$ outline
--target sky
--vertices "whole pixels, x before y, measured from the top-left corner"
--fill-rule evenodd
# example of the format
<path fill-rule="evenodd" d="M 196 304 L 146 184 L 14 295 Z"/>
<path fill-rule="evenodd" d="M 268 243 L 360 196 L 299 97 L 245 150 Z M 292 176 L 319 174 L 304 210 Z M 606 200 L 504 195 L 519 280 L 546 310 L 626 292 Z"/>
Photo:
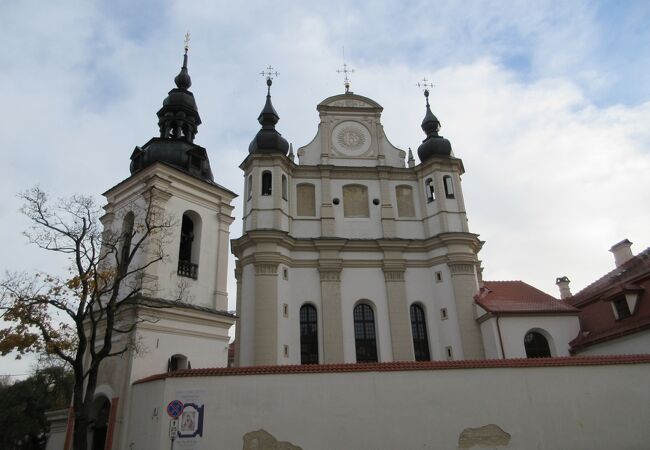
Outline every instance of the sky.
<path fill-rule="evenodd" d="M 55 197 L 81 193 L 95 196 L 101 205 L 101 193 L 129 176 L 129 157 L 134 147 L 157 135 L 157 113 L 182 63 L 184 33 L 191 32 L 189 68 L 202 121 L 195 143 L 207 148 L 216 182 L 238 193 L 243 193 L 244 175 L 238 168 L 259 126 L 256 119 L 264 103 L 266 87 L 260 72 L 271 63 L 280 73 L 273 86 L 273 103 L 281 118 L 276 128 L 297 148 L 311 141 L 318 127 L 317 103 L 344 90 L 342 76 L 336 72 L 345 61 L 352 69 L 352 91 L 375 100 L 385 108 L 381 119 L 388 139 L 399 147 L 416 149 L 425 136 L 419 126 L 424 114 L 424 98 L 416 85 L 424 76 L 435 84 L 430 98 L 433 111 L 442 123 L 441 134 L 450 140 L 456 156 L 462 159 L 466 170 L 462 184 L 470 229 L 486 242 L 480 254 L 486 280 L 523 280 L 557 297 L 556 276 L 569 276 L 574 294 L 615 266 L 609 248 L 626 237 L 632 241 L 635 254 L 650 246 L 650 82 L 650 3 L 646 1 L 603 2 L 571 1 L 391 1 L 323 2 L 119 1 L 107 2 L 0 2 L 0 102 L 0 121 L 3 125 L 0 188 L 0 271 L 60 271 L 67 263 L 28 245 L 21 233 L 29 224 L 19 213 L 20 202 L 16 194 L 37 184 Z M 0 358 L 0 374 L 29 372 L 29 361 Z M 235 201 L 236 222 L 231 226 L 231 238 L 241 236 L 241 197 Z M 230 309 L 234 309 L 235 287 L 232 257 L 229 278 Z"/>

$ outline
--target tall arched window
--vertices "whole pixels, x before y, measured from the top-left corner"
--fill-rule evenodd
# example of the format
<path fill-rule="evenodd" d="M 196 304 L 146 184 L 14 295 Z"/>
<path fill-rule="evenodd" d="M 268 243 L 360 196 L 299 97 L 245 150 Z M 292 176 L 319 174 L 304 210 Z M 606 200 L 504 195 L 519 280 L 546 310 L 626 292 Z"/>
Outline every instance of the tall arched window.
<path fill-rule="evenodd" d="M 199 251 L 200 241 L 201 223 L 200 216 L 192 211 L 187 211 L 182 217 L 180 243 L 179 247 L 178 274 L 180 276 L 197 279 L 198 274 Z"/>
<path fill-rule="evenodd" d="M 430 356 L 428 338 L 425 315 L 422 306 L 414 303 L 410 308 L 410 314 L 414 349 L 415 361 L 430 361 Z"/>
<path fill-rule="evenodd" d="M 425 182 L 425 190 L 428 202 L 433 202 L 435 199 L 435 194 L 433 180 L 432 178 L 428 178 Z"/>
<path fill-rule="evenodd" d="M 305 304 L 300 309 L 300 335 L 301 357 L 301 364 L 318 364 L 319 360 L 318 351 L 317 315 L 317 310 L 313 305 Z"/>
<path fill-rule="evenodd" d="M 547 340 L 545 336 L 538 332 L 534 331 L 530 331 L 525 335 L 524 342 L 526 354 L 527 358 L 535 358 L 550 357 L 551 355 L 550 348 Z"/>
<path fill-rule="evenodd" d="M 454 192 L 454 188 L 452 178 L 450 175 L 446 175 L 443 177 L 443 181 L 446 197 L 449 198 L 453 198 L 455 197 Z"/>
<path fill-rule="evenodd" d="M 283 173 L 282 177 L 281 182 L 282 180 L 282 198 L 285 200 L 289 199 L 288 198 L 288 193 L 287 178 Z"/>
<path fill-rule="evenodd" d="M 247 199 L 249 199 L 249 201 L 252 197 L 252 175 L 250 175 L 248 176 L 247 187 Z"/>
<path fill-rule="evenodd" d="M 272 175 L 270 171 L 264 171 L 262 174 L 262 186 L 261 195 L 265 196 L 269 196 L 272 195 Z"/>
<path fill-rule="evenodd" d="M 106 442 L 108 426 L 108 422 L 110 413 L 110 401 L 105 396 L 101 395 L 94 400 L 91 406 L 90 416 L 92 435 L 91 450 L 104 450 Z"/>
<path fill-rule="evenodd" d="M 354 309 L 353 315 L 354 317 L 355 344 L 356 350 L 356 358 L 357 362 L 377 362 L 378 360 L 376 341 L 374 314 L 373 310 L 368 304 L 360 303 Z"/>
<path fill-rule="evenodd" d="M 134 213 L 130 210 L 125 216 L 122 224 L 121 241 L 121 245 L 119 261 L 119 270 L 121 274 L 126 273 L 128 268 L 128 259 L 130 255 L 134 224 Z"/>

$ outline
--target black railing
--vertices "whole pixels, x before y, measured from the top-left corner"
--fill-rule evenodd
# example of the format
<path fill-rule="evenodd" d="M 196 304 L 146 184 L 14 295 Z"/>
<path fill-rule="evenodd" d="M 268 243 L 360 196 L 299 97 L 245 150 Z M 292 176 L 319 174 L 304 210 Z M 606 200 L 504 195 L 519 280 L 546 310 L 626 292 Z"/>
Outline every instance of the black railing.
<path fill-rule="evenodd" d="M 187 261 L 180 260 L 178 266 L 178 275 L 184 277 L 192 278 L 193 279 L 197 279 L 198 275 L 198 265 Z"/>

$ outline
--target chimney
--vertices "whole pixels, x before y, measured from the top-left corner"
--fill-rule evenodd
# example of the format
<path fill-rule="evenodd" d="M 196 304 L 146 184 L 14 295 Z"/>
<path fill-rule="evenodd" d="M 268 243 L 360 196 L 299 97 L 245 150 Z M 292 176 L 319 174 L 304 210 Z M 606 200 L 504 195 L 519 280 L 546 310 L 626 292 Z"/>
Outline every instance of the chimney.
<path fill-rule="evenodd" d="M 632 242 L 625 238 L 624 240 L 612 246 L 610 250 L 614 255 L 616 267 L 619 267 L 623 264 L 629 260 L 634 256 L 631 249 Z"/>
<path fill-rule="evenodd" d="M 572 296 L 572 294 L 569 287 L 570 281 L 567 276 L 562 276 L 564 277 L 560 277 L 556 278 L 556 284 L 559 288 L 560 292 L 560 299 L 563 300 Z"/>

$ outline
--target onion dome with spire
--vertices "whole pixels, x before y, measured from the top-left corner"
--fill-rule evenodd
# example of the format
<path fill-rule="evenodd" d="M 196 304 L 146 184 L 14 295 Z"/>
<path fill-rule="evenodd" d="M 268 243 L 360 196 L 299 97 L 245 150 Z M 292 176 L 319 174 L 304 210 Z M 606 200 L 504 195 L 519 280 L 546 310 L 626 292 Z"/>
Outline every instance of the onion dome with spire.
<path fill-rule="evenodd" d="M 426 113 L 421 125 L 422 130 L 426 133 L 427 136 L 418 148 L 417 152 L 420 160 L 423 162 L 434 156 L 450 156 L 451 152 L 451 145 L 449 141 L 438 134 L 441 125 L 440 122 L 431 111 L 428 98 L 429 96 L 429 90 L 425 88 L 424 93 L 426 100 Z"/>
<path fill-rule="evenodd" d="M 262 126 L 249 146 L 249 153 L 263 153 L 270 154 L 277 153 L 287 155 L 289 148 L 289 144 L 275 128 L 275 126 L 279 120 L 279 116 L 273 106 L 271 99 L 270 90 L 272 83 L 272 75 L 278 76 L 278 72 L 272 72 L 272 67 L 269 66 L 269 73 L 261 72 L 266 75 L 267 93 L 265 106 L 258 117 L 258 121 Z"/>
<path fill-rule="evenodd" d="M 176 87 L 170 91 L 164 100 L 162 108 L 157 112 L 160 136 L 152 139 L 142 147 L 136 147 L 131 157 L 130 172 L 133 174 L 157 162 L 165 163 L 206 181 L 213 182 L 213 176 L 205 148 L 193 143 L 201 121 L 193 93 L 189 89 L 192 84 L 187 65 L 188 59 L 188 47 L 186 42 L 183 64 L 180 71 L 174 80 Z"/>

